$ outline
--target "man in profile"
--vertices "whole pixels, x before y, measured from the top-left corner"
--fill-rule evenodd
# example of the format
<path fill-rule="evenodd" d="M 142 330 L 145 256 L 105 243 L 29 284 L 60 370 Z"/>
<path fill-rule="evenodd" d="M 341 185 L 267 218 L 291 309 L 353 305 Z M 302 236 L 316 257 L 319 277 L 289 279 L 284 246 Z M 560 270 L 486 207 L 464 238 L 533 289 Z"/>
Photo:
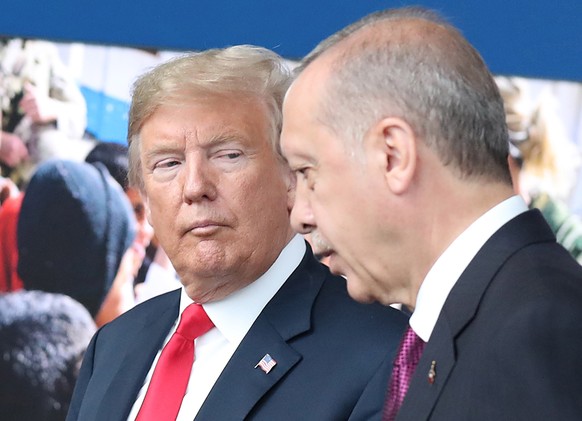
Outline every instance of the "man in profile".
<path fill-rule="evenodd" d="M 582 269 L 557 241 L 538 210 L 529 211 L 522 199 L 514 194 L 507 162 L 508 140 L 503 104 L 494 80 L 477 51 L 454 28 L 426 9 L 407 8 L 373 13 L 329 38 L 305 59 L 285 99 L 282 149 L 297 177 L 297 193 L 291 221 L 297 230 L 318 239 L 314 252 L 328 256 L 331 271 L 347 276 L 349 294 L 360 301 L 376 300 L 384 304 L 402 303 L 413 312 L 394 365 L 383 419 L 416 420 L 514 420 L 579 419 L 582 412 L 580 377 L 582 370 Z"/>

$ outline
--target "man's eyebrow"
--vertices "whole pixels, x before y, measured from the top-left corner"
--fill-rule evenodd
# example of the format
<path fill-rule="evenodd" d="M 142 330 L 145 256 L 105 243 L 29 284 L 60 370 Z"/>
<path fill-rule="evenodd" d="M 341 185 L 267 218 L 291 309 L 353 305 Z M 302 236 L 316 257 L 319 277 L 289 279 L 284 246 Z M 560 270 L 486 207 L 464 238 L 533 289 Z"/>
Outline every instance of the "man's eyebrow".
<path fill-rule="evenodd" d="M 221 131 L 210 136 L 206 139 L 201 141 L 201 145 L 205 147 L 212 147 L 233 142 L 241 142 L 246 138 L 240 132 L 233 130 L 221 130 Z"/>
<path fill-rule="evenodd" d="M 293 161 L 302 161 L 311 163 L 315 163 L 316 161 L 315 157 L 312 155 L 308 149 L 298 149 L 292 145 L 291 147 L 287 146 L 284 150 L 283 155 L 288 162 L 290 158 Z"/>
<path fill-rule="evenodd" d="M 150 159 L 159 155 L 174 153 L 175 152 L 177 148 L 175 146 L 167 144 L 159 145 L 155 146 L 148 150 L 144 153 L 144 158 L 146 161 Z"/>
<path fill-rule="evenodd" d="M 306 165 L 315 166 L 317 165 L 317 160 L 312 157 L 302 153 L 299 154 L 293 154 L 290 158 L 286 156 L 285 159 L 288 165 L 292 170 L 296 170 L 298 167 L 302 167 Z"/>

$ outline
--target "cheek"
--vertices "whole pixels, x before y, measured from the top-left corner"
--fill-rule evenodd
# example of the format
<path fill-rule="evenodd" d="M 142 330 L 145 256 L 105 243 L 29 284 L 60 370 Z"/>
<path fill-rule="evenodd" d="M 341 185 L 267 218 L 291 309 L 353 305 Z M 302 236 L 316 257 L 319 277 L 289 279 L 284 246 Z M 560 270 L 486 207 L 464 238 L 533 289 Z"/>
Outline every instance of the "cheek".
<path fill-rule="evenodd" d="M 147 195 L 144 201 L 147 219 L 153 227 L 152 219 L 154 222 L 156 218 L 176 212 L 182 201 L 181 191 L 178 185 L 170 183 L 165 185 L 161 185 L 154 183 L 151 185 L 146 185 L 146 189 Z"/>
<path fill-rule="evenodd" d="M 280 172 L 272 170 L 277 163 L 272 163 L 273 167 L 263 167 L 246 176 L 240 176 L 235 182 L 231 183 L 235 188 L 231 189 L 230 197 L 233 197 L 231 203 L 235 202 L 239 212 L 246 214 L 248 219 L 260 219 L 267 215 L 273 214 L 285 209 L 285 213 L 287 213 L 288 198 L 287 185 L 284 178 Z"/>
<path fill-rule="evenodd" d="M 165 200 L 158 201 L 149 199 L 146 214 L 147 218 L 147 222 L 144 221 L 144 239 L 151 241 L 154 235 L 169 248 L 175 240 L 176 232 L 176 226 L 180 204 L 175 202 L 169 197 Z"/>
<path fill-rule="evenodd" d="M 270 254 L 273 249 L 276 249 L 290 232 L 290 221 L 285 199 L 285 195 L 280 192 L 273 192 L 269 195 L 266 191 L 259 194 L 247 197 L 247 205 L 240 207 L 237 217 L 239 224 L 237 228 L 237 237 L 240 241 L 237 246 L 241 249 L 249 250 L 257 256 Z"/>
<path fill-rule="evenodd" d="M 319 225 L 325 221 L 331 219 L 334 224 L 336 220 L 341 218 L 348 210 L 347 206 L 350 206 L 352 201 L 350 196 L 346 194 L 348 201 L 345 200 L 343 192 L 341 190 L 335 190 L 322 183 L 318 183 L 315 189 L 306 193 L 305 197 L 313 211 Z"/>
<path fill-rule="evenodd" d="M 354 236 L 357 235 L 363 216 L 362 202 L 357 197 L 339 192 L 332 194 L 320 195 L 315 192 L 310 196 L 310 206 L 319 232 L 332 243 L 333 248 L 339 251 L 350 244 Z"/>
<path fill-rule="evenodd" d="M 261 236 L 261 233 L 271 229 L 273 218 L 279 208 L 278 204 L 281 203 L 281 208 L 286 208 L 286 203 L 284 198 L 279 194 L 256 188 L 248 190 L 242 190 L 228 200 L 230 211 L 235 214 L 239 225 L 239 229 L 243 229 L 246 233 L 243 235 L 250 237 Z"/>

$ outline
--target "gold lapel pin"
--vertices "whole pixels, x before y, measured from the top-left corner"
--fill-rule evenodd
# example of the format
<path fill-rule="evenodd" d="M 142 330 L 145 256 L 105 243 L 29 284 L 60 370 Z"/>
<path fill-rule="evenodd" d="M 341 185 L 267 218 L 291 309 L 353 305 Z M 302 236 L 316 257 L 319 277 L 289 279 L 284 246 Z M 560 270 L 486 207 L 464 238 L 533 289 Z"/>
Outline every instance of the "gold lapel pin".
<path fill-rule="evenodd" d="M 431 366 L 428 373 L 428 380 L 429 384 L 433 384 L 435 380 L 436 376 L 436 361 L 433 360 L 431 363 Z"/>

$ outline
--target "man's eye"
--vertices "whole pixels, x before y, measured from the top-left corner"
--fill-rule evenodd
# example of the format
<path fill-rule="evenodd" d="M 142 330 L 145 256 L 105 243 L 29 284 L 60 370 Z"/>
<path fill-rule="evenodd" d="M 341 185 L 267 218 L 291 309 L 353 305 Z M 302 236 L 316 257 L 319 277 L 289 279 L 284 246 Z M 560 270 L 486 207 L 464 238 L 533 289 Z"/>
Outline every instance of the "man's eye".
<path fill-rule="evenodd" d="M 299 168 L 295 170 L 294 171 L 296 175 L 301 177 L 302 178 L 307 178 L 308 172 L 308 168 Z"/>
<path fill-rule="evenodd" d="M 179 165 L 179 161 L 173 160 L 171 161 L 165 161 L 158 164 L 157 166 L 163 168 L 170 168 Z"/>
<path fill-rule="evenodd" d="M 235 160 L 241 157 L 242 156 L 242 152 L 237 150 L 221 150 L 223 151 L 218 151 L 215 155 L 216 158 L 223 160 Z"/>
<path fill-rule="evenodd" d="M 292 170 L 298 182 L 301 181 L 309 190 L 314 190 L 315 182 L 314 177 L 312 174 L 312 169 L 314 168 L 308 167 L 303 167 Z"/>
<path fill-rule="evenodd" d="M 163 170 L 170 169 L 179 165 L 181 161 L 177 160 L 173 160 L 175 159 L 169 160 L 162 160 L 153 164 L 152 170 L 154 171 L 159 170 Z"/>

